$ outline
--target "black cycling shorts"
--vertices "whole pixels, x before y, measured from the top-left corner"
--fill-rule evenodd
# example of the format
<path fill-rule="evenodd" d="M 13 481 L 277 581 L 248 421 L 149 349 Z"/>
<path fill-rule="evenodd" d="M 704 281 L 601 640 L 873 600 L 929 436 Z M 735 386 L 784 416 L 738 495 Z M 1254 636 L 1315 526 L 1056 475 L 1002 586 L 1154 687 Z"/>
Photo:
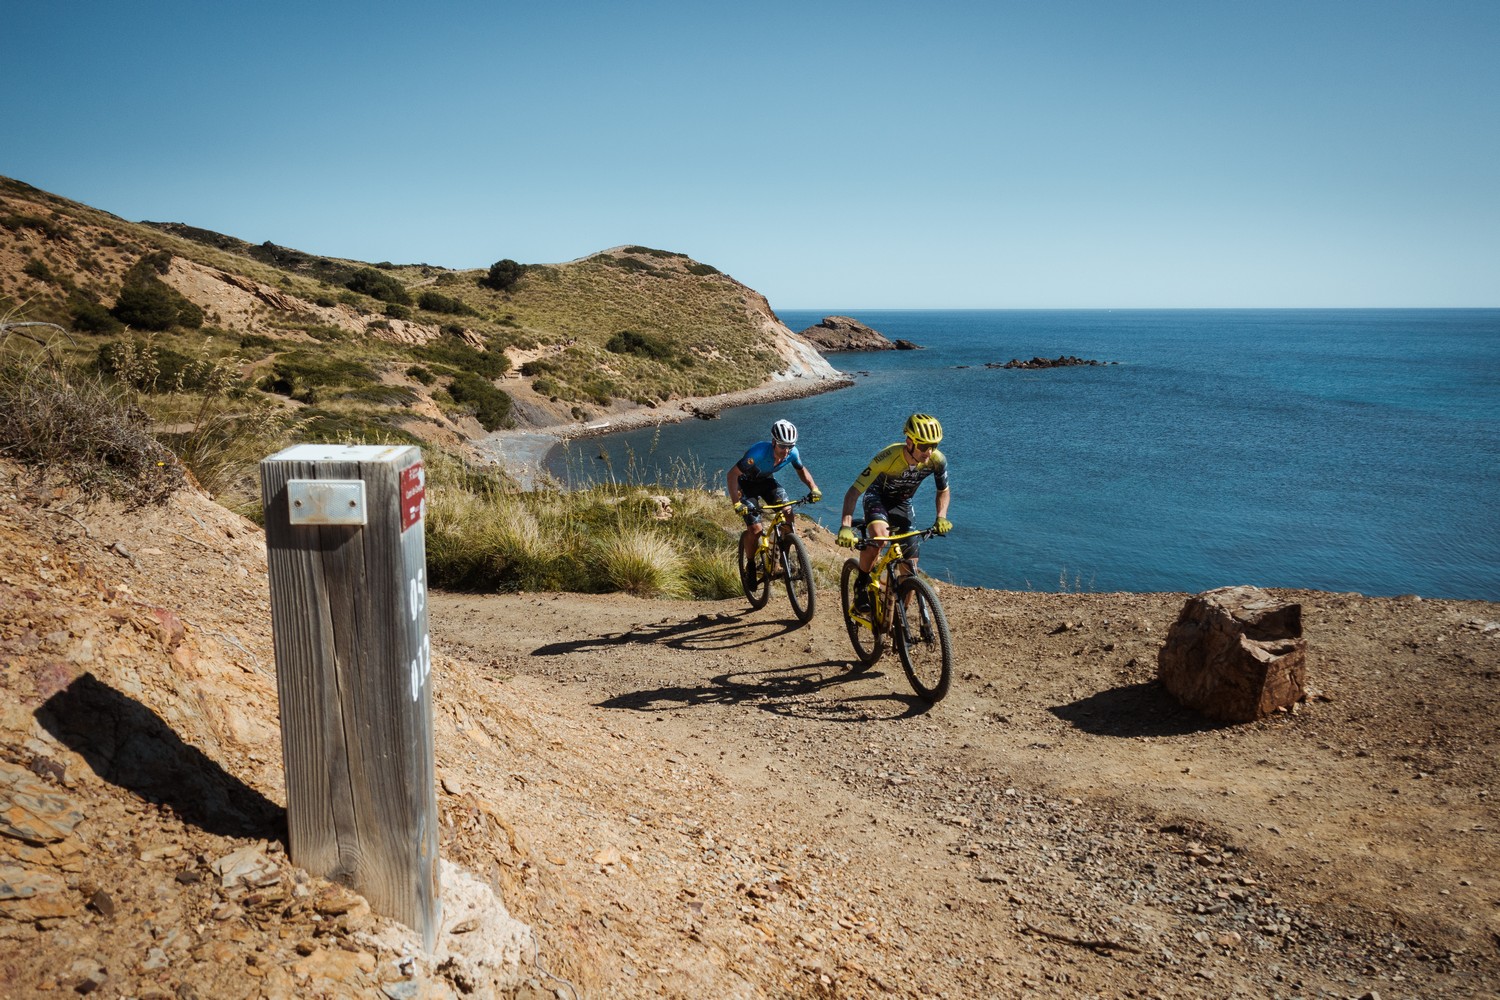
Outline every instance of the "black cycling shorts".
<path fill-rule="evenodd" d="M 742 498 L 752 498 L 765 503 L 779 504 L 787 502 L 788 496 L 786 492 L 773 477 L 760 477 L 749 479 L 742 477 L 739 482 Z M 765 519 L 759 508 L 752 508 L 751 512 L 743 516 L 747 526 L 759 523 Z"/>
<path fill-rule="evenodd" d="M 873 493 L 866 492 L 863 499 L 863 512 L 866 525 L 873 521 L 882 521 L 888 524 L 890 534 L 898 534 L 911 530 L 914 513 L 910 500 L 888 506 L 883 498 Z M 914 536 L 901 542 L 906 555 L 912 558 L 918 557 L 920 539 Z"/>

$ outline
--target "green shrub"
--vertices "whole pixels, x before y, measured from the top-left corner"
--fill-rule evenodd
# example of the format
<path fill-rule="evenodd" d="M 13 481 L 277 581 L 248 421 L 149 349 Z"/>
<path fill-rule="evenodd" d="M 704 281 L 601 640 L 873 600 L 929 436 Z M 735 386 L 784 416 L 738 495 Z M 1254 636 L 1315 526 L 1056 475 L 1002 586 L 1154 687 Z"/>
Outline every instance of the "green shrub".
<path fill-rule="evenodd" d="M 306 327 L 305 332 L 314 339 L 326 343 L 347 340 L 349 336 L 348 330 L 332 325 L 317 324 Z"/>
<path fill-rule="evenodd" d="M 424 385 L 432 385 L 437 379 L 430 370 L 420 365 L 412 365 L 406 369 L 405 375 Z"/>
<path fill-rule="evenodd" d="M 269 352 L 276 350 L 279 346 L 278 342 L 271 337 L 259 334 L 246 334 L 240 337 L 239 345 L 242 350 L 254 350 L 259 349 Z"/>
<path fill-rule="evenodd" d="M 351 290 L 385 302 L 401 305 L 410 305 L 412 300 L 408 292 L 398 279 L 391 275 L 369 267 L 359 269 L 345 282 L 345 286 Z"/>
<path fill-rule="evenodd" d="M 264 390 L 310 402 L 314 400 L 318 389 L 357 385 L 377 381 L 379 376 L 372 368 L 360 362 L 302 350 L 282 354 L 272 364 L 272 372 L 259 385 Z"/>
<path fill-rule="evenodd" d="M 463 372 L 453 377 L 448 386 L 449 395 L 455 402 L 472 408 L 476 418 L 487 432 L 509 425 L 512 401 L 509 395 L 496 387 L 487 379 L 471 372 Z"/>
<path fill-rule="evenodd" d="M 55 279 L 46 262 L 36 258 L 30 258 L 23 267 L 23 273 L 39 281 L 50 283 Z"/>
<path fill-rule="evenodd" d="M 345 391 L 340 395 L 341 399 L 365 403 L 373 405 L 402 407 L 409 406 L 417 401 L 418 395 L 408 386 L 377 384 L 354 387 Z"/>
<path fill-rule="evenodd" d="M 123 327 L 122 323 L 101 304 L 78 293 L 69 296 L 67 307 L 71 316 L 71 324 L 74 331 L 99 334 L 111 334 L 119 332 Z"/>
<path fill-rule="evenodd" d="M 492 264 L 485 276 L 479 279 L 478 283 L 482 286 L 503 292 L 509 292 L 513 289 L 528 269 L 526 265 L 522 265 L 513 260 L 503 259 Z"/>
<path fill-rule="evenodd" d="M 429 290 L 423 292 L 419 298 L 418 303 L 419 308 L 427 311 L 455 315 L 474 315 L 474 310 L 460 300 L 434 291 Z"/>
<path fill-rule="evenodd" d="M 669 344 L 657 337 L 627 330 L 618 332 L 606 342 L 605 349 L 614 353 L 635 355 L 661 361 L 669 361 L 673 353 Z"/>
<path fill-rule="evenodd" d="M 509 360 L 502 350 L 479 351 L 458 336 L 444 335 L 425 345 L 414 348 L 412 353 L 420 359 L 464 372 L 476 373 L 488 379 L 500 377 L 509 369 Z"/>
<path fill-rule="evenodd" d="M 638 245 L 634 245 L 624 248 L 625 252 L 629 253 L 666 259 L 679 258 L 684 258 L 685 255 L 675 252 L 656 249 Z"/>
<path fill-rule="evenodd" d="M 304 411 L 304 422 L 300 425 L 297 436 L 300 441 L 316 443 L 408 444 L 422 446 L 427 444 L 401 427 L 400 418 L 393 414 L 375 414 L 364 411 L 332 411 L 314 407 Z"/>
<path fill-rule="evenodd" d="M 158 275 L 166 272 L 171 260 L 171 254 L 162 251 L 140 258 L 126 274 L 121 291 L 111 312 L 122 323 L 148 331 L 163 331 L 175 326 L 195 328 L 202 326 L 203 314 L 201 309 L 162 281 Z"/>
<path fill-rule="evenodd" d="M 622 257 L 610 255 L 600 255 L 593 259 L 600 263 L 633 272 L 659 276 L 662 272 L 647 261 L 643 261 L 635 257 Z"/>
<path fill-rule="evenodd" d="M 402 320 L 409 320 L 412 314 L 411 310 L 408 306 L 397 303 L 388 303 L 385 307 L 384 314 L 391 318 Z"/>

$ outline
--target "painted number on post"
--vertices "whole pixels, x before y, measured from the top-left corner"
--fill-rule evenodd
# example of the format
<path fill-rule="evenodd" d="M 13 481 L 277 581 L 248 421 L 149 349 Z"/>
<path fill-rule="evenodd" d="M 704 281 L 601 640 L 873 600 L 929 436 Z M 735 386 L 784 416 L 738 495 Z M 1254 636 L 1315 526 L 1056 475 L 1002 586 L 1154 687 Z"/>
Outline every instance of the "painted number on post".
<path fill-rule="evenodd" d="M 410 683 L 411 697 L 414 702 L 419 700 L 422 689 L 431 671 L 430 637 L 424 633 L 421 648 L 418 655 L 412 659 L 410 665 Z"/>
<path fill-rule="evenodd" d="M 419 700 L 422 688 L 431 672 L 430 635 L 424 630 L 421 646 L 410 662 L 410 688 L 412 701 Z M 415 576 L 409 580 L 409 613 L 412 621 L 417 621 L 425 608 L 426 591 L 425 580 L 425 568 L 419 567 Z"/>

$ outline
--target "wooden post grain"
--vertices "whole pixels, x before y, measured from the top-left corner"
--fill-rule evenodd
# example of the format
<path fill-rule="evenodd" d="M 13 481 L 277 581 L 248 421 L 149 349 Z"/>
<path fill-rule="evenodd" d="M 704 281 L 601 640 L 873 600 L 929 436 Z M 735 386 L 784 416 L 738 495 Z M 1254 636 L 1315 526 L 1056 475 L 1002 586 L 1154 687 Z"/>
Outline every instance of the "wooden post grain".
<path fill-rule="evenodd" d="M 263 460 L 261 470 L 273 631 L 287 791 L 290 859 L 308 871 L 346 884 L 366 897 L 375 911 L 413 927 L 431 953 L 440 923 L 438 840 L 430 674 L 431 654 L 427 625 L 424 532 L 425 487 L 420 450 L 409 446 L 296 445 Z"/>

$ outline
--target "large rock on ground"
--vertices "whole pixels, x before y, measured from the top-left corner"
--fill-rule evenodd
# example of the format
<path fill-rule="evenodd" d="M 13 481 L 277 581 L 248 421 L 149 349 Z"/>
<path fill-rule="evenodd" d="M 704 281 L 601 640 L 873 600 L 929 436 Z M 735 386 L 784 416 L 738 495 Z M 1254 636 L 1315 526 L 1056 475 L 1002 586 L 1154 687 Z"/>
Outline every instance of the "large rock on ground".
<path fill-rule="evenodd" d="M 1302 637 L 1301 604 L 1282 602 L 1256 587 L 1242 586 L 1212 590 L 1188 599 L 1158 654 L 1158 677 L 1170 693 L 1185 705 L 1217 721 L 1251 722 L 1297 703 L 1305 696 L 1306 644 Z"/>

